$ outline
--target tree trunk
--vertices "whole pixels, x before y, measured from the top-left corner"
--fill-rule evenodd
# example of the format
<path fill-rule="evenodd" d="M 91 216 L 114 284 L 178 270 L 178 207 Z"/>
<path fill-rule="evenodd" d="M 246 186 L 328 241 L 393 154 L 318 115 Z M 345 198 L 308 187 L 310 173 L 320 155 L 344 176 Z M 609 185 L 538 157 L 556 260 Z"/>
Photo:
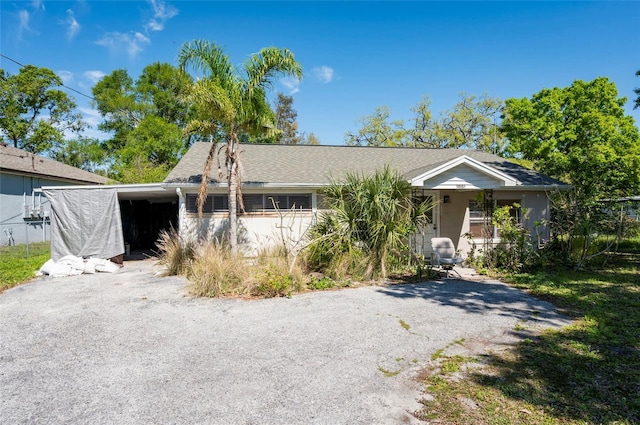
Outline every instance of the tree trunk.
<path fill-rule="evenodd" d="M 229 217 L 229 242 L 231 253 L 235 255 L 238 251 L 237 205 L 238 182 L 237 144 L 237 137 L 235 133 L 231 133 L 228 138 L 227 155 L 226 160 L 227 164 Z"/>

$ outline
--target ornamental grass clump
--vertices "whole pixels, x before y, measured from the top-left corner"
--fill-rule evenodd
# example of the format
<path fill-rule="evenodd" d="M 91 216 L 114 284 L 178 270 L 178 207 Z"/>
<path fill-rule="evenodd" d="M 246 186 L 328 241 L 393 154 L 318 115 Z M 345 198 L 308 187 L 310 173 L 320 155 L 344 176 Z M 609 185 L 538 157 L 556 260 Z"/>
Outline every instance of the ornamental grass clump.
<path fill-rule="evenodd" d="M 253 284 L 251 278 L 251 267 L 240 254 L 232 254 L 229 248 L 217 243 L 207 243 L 199 247 L 189 269 L 190 291 L 194 296 L 209 297 L 219 297 L 233 295 L 246 295 L 250 293 Z"/>
<path fill-rule="evenodd" d="M 303 283 L 305 279 L 304 273 L 298 266 L 291 271 L 282 251 L 275 249 L 263 250 L 255 257 L 248 258 L 240 254 L 232 254 L 229 247 L 220 243 L 204 243 L 196 249 L 195 256 L 191 262 L 187 275 L 190 281 L 190 291 L 194 296 L 209 297 L 242 296 L 273 297 L 282 296 L 289 296 L 293 293 L 302 291 L 305 287 Z"/>
<path fill-rule="evenodd" d="M 188 239 L 182 237 L 176 229 L 172 228 L 168 231 L 162 230 L 156 243 L 158 251 L 158 263 L 165 266 L 164 276 L 179 275 L 183 275 L 187 273 L 190 261 L 194 260 L 196 244 Z"/>

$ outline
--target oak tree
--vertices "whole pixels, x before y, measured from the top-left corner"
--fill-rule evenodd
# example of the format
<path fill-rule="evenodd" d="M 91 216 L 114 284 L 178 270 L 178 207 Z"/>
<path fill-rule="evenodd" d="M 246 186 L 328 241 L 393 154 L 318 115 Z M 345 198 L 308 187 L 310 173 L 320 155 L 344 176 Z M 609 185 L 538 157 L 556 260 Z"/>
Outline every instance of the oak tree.
<path fill-rule="evenodd" d="M 80 114 L 75 112 L 76 105 L 71 97 L 60 89 L 63 85 L 62 79 L 49 69 L 29 65 L 21 67 L 18 74 L 12 75 L 0 68 L 0 132 L 2 140 L 7 140 L 15 147 L 37 153 L 46 153 L 54 150 L 65 140 L 65 132 L 80 133 L 85 126 Z"/>

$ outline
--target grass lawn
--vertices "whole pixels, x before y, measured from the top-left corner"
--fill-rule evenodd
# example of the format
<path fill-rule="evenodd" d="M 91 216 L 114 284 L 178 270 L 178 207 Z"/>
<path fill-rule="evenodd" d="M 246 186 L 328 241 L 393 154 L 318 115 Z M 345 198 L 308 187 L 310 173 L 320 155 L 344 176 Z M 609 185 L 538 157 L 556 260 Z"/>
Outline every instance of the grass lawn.
<path fill-rule="evenodd" d="M 514 285 L 554 304 L 575 320 L 573 325 L 558 331 L 548 331 L 537 337 L 528 339 L 508 352 L 493 353 L 481 359 L 442 356 L 425 376 L 425 390 L 434 400 L 423 400 L 424 407 L 418 414 L 420 418 L 447 424 L 640 424 L 640 241 L 624 246 L 626 252 L 618 256 L 605 267 L 587 272 L 545 270 L 534 274 L 523 274 L 507 278 Z"/>
<path fill-rule="evenodd" d="M 29 244 L 29 257 L 26 256 L 26 245 L 8 246 L 0 246 L 0 292 L 34 278 L 36 273 L 40 268 L 50 257 L 50 247 L 49 242 L 41 242 Z"/>

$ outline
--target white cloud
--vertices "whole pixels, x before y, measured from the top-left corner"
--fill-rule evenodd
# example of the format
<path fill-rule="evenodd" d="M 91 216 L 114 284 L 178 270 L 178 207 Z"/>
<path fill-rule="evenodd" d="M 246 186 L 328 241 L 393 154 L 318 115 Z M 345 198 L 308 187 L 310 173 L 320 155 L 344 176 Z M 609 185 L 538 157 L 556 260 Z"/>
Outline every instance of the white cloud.
<path fill-rule="evenodd" d="M 33 33 L 34 34 L 38 34 L 37 30 L 34 30 L 30 25 L 32 18 L 40 13 L 45 11 L 44 4 L 42 0 L 32 0 L 30 3 L 31 8 L 22 9 L 18 10 L 17 16 L 18 20 L 18 24 L 16 34 L 17 39 L 22 41 L 22 37 L 25 32 Z M 32 11 L 26 10 L 28 9 Z"/>
<path fill-rule="evenodd" d="M 99 81 L 106 75 L 104 72 L 97 70 L 88 70 L 90 71 L 85 71 L 83 75 L 86 78 L 92 82 L 92 84 L 96 84 Z"/>
<path fill-rule="evenodd" d="M 67 17 L 64 23 L 68 25 L 67 30 L 67 37 L 70 41 L 80 32 L 81 26 L 77 21 L 74 16 L 73 10 L 69 9 L 67 11 Z"/>
<path fill-rule="evenodd" d="M 36 9 L 36 11 L 40 9 L 45 10 L 45 8 L 42 0 L 33 0 L 32 2 L 32 6 L 35 11 Z"/>
<path fill-rule="evenodd" d="M 153 18 L 144 26 L 147 31 L 163 31 L 166 21 L 170 19 L 178 14 L 178 9 L 162 0 L 148 0 L 149 5 L 150 4 L 153 11 Z"/>
<path fill-rule="evenodd" d="M 57 71 L 57 75 L 62 79 L 63 83 L 68 85 L 72 80 L 73 82 L 74 75 L 71 71 L 61 70 L 62 71 Z"/>
<path fill-rule="evenodd" d="M 150 40 L 145 36 L 139 32 L 129 33 L 112 32 L 107 34 L 101 39 L 95 42 L 96 44 L 104 46 L 110 50 L 112 54 L 117 54 L 122 51 L 126 51 L 130 58 L 135 58 L 139 52 L 143 51 L 144 45 L 150 44 Z"/>
<path fill-rule="evenodd" d="M 281 84 L 283 84 L 289 91 L 288 95 L 292 95 L 298 92 L 299 92 L 300 80 L 294 77 L 284 77 L 280 79 Z"/>
<path fill-rule="evenodd" d="M 320 67 L 314 67 L 312 71 L 315 77 L 322 82 L 327 83 L 333 81 L 334 75 L 334 71 L 331 67 L 325 66 L 324 65 Z"/>
<path fill-rule="evenodd" d="M 30 26 L 29 28 L 30 13 L 26 10 L 20 10 L 18 13 L 19 24 L 18 31 L 19 38 L 21 38 L 22 33 L 26 30 L 27 31 L 31 31 Z"/>
<path fill-rule="evenodd" d="M 83 116 L 83 120 L 92 127 L 95 128 L 102 122 L 102 117 L 99 111 L 95 109 L 87 107 L 81 107 L 77 109 L 79 109 Z"/>
<path fill-rule="evenodd" d="M 79 109 L 83 116 L 83 121 L 88 124 L 87 128 L 83 131 L 82 135 L 85 137 L 94 138 L 101 140 L 105 140 L 111 137 L 110 135 L 99 130 L 98 131 L 98 126 L 103 120 L 103 118 L 98 110 L 88 107 L 80 107 Z"/>

